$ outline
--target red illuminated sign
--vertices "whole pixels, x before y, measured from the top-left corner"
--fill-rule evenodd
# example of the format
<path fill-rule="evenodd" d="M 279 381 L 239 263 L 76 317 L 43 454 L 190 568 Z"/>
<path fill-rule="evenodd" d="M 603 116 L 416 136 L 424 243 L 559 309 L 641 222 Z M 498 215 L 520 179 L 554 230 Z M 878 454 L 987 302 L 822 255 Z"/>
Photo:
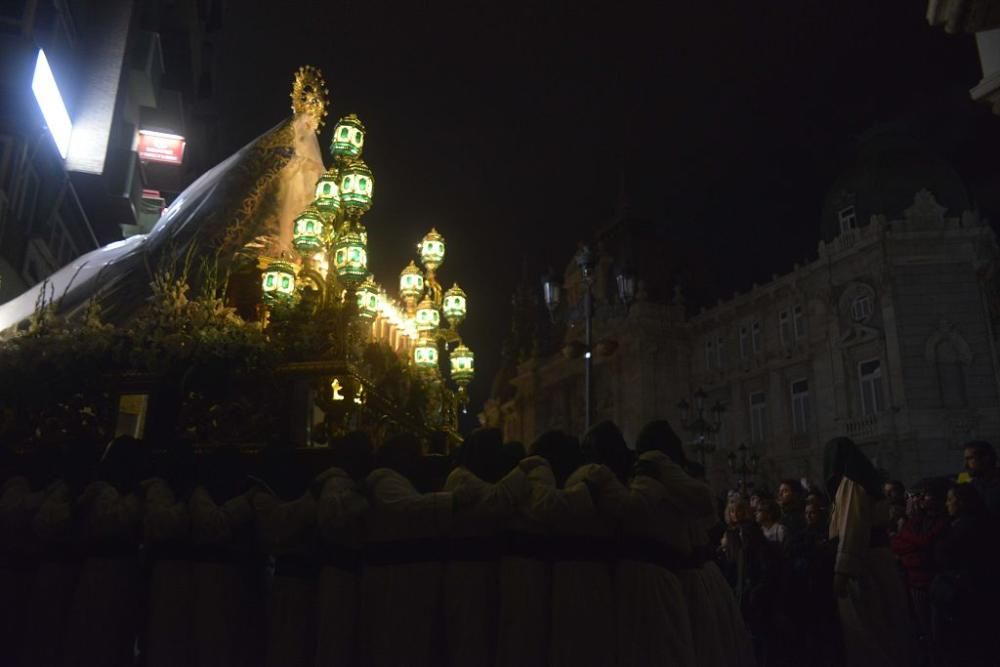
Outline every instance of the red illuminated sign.
<path fill-rule="evenodd" d="M 137 152 L 141 160 L 180 165 L 182 163 L 185 144 L 185 140 L 183 136 L 145 130 L 139 131 Z"/>

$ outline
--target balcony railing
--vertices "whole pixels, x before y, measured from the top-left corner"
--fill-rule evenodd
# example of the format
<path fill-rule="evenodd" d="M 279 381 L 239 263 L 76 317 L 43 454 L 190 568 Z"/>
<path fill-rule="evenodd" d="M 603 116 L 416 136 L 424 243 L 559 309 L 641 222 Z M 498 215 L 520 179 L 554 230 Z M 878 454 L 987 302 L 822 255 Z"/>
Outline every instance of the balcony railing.
<path fill-rule="evenodd" d="M 886 425 L 879 414 L 870 414 L 858 418 L 850 419 L 845 422 L 845 430 L 847 437 L 856 440 L 861 440 L 873 438 L 878 436 Z"/>

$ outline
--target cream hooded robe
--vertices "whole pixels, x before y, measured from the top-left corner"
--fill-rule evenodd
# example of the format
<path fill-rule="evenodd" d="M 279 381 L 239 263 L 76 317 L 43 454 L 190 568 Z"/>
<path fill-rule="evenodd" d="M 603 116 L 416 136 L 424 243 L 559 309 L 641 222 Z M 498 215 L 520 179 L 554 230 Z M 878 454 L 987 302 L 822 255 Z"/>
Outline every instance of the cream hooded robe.
<path fill-rule="evenodd" d="M 420 667 L 432 664 L 432 651 L 440 646 L 443 560 L 445 556 L 444 540 L 451 530 L 453 498 L 450 493 L 442 492 L 421 494 L 403 474 L 387 468 L 378 468 L 367 477 L 367 485 L 371 507 L 366 518 L 365 568 L 362 580 L 361 617 L 362 664 L 374 667 Z"/>
<path fill-rule="evenodd" d="M 84 540 L 90 551 L 84 563 L 76 589 L 69 624 L 63 664 L 93 667 L 103 665 L 131 665 L 140 614 L 140 582 L 138 564 L 138 540 L 142 516 L 142 503 L 135 493 L 121 494 L 115 487 L 102 481 L 94 481 L 84 490 L 78 502 L 79 510 L 83 523 Z"/>
<path fill-rule="evenodd" d="M 677 574 L 684 592 L 690 616 L 696 663 L 700 667 L 742 667 L 754 664 L 752 644 L 734 594 L 715 563 L 710 561 L 696 567 L 680 569 Z M 708 546 L 708 531 L 716 521 L 715 502 L 710 488 L 705 483 L 690 476 L 664 453 L 656 451 L 642 453 L 639 459 L 656 465 L 658 480 L 664 487 L 665 499 L 672 515 L 680 519 L 682 529 L 687 535 L 689 554 Z"/>
<path fill-rule="evenodd" d="M 580 502 L 565 503 L 554 517 L 550 527 L 555 549 L 552 567 L 551 633 L 549 651 L 549 667 L 603 667 L 617 664 L 617 612 L 613 578 L 616 562 L 612 557 L 616 522 L 606 514 L 600 513 L 592 502 L 584 502 L 581 489 L 587 489 L 584 480 L 592 477 L 599 466 L 588 465 L 578 469 L 566 481 L 567 494 L 580 494 Z M 585 499 L 590 501 L 589 490 Z"/>
<path fill-rule="evenodd" d="M 249 577 L 253 576 L 253 568 L 249 559 L 249 545 L 245 533 L 253 518 L 249 494 L 237 495 L 219 506 L 204 487 L 197 487 L 189 500 L 192 540 L 197 560 L 192 564 L 194 640 L 194 664 L 198 667 L 243 667 L 248 664 L 258 664 L 260 646 L 249 640 L 258 637 L 261 612 L 258 599 L 253 593 Z"/>
<path fill-rule="evenodd" d="M 496 665 L 501 666 L 543 666 L 548 664 L 552 615 L 551 594 L 551 550 L 546 547 L 553 526 L 557 521 L 580 508 L 591 507 L 590 494 L 582 483 L 561 490 L 557 489 L 554 475 L 548 462 L 540 456 L 531 456 L 521 462 L 518 467 L 527 474 L 528 492 L 523 499 L 509 551 L 500 563 L 500 602 Z"/>
<path fill-rule="evenodd" d="M 154 478 L 144 482 L 144 513 L 143 524 L 145 545 L 151 559 L 146 640 L 146 660 L 148 667 L 169 667 L 182 664 L 190 664 L 192 659 L 194 626 L 191 617 L 192 595 L 192 567 L 189 555 L 177 552 L 178 548 L 190 545 L 190 520 L 187 503 L 177 500 L 170 486 L 162 479 Z"/>
<path fill-rule="evenodd" d="M 62 480 L 56 480 L 45 489 L 40 507 L 32 519 L 32 529 L 41 546 L 39 563 L 28 602 L 21 665 L 47 667 L 61 664 L 70 609 L 82 563 L 76 552 L 77 523 L 74 519 L 74 500 L 69 486 Z"/>
<path fill-rule="evenodd" d="M 370 504 L 358 484 L 341 468 L 331 468 L 316 478 L 321 487 L 317 508 L 317 532 L 321 564 L 317 594 L 317 645 L 315 661 L 316 667 L 354 667 L 359 661 L 357 630 L 360 611 L 360 552 L 362 519 Z"/>
<path fill-rule="evenodd" d="M 275 557 L 276 567 L 267 602 L 267 616 L 268 620 L 266 662 L 267 667 L 303 667 L 314 664 L 315 656 L 315 595 L 318 571 L 310 559 L 316 522 L 316 502 L 309 490 L 296 500 L 285 502 L 269 491 L 260 491 L 254 495 L 252 503 L 255 513 L 258 545 L 266 553 Z"/>
<path fill-rule="evenodd" d="M 621 667 L 637 667 L 641 665 L 693 667 L 697 666 L 688 606 L 678 577 L 659 556 L 671 554 L 681 559 L 690 553 L 690 543 L 683 522 L 668 501 L 666 489 L 659 481 L 647 476 L 637 476 L 625 487 L 606 466 L 587 466 L 584 471 L 594 488 L 601 513 L 618 526 L 622 547 L 633 543 L 640 546 L 633 552 L 624 548 L 614 570 L 614 604 L 617 634 L 615 663 Z"/>
<path fill-rule="evenodd" d="M 495 484 L 485 482 L 466 468 L 460 467 L 449 473 L 444 490 L 465 497 L 463 508 L 455 512 L 449 561 L 446 567 L 444 588 L 445 632 L 450 664 L 456 667 L 468 665 L 492 665 L 495 659 L 499 602 L 499 562 L 501 557 L 500 536 L 502 526 L 507 523 L 528 493 L 527 476 L 517 467 Z"/>
<path fill-rule="evenodd" d="M 895 558 L 887 544 L 870 544 L 872 528 L 885 528 L 888 523 L 888 507 L 885 499 L 872 499 L 862 486 L 844 476 L 837 489 L 830 524 L 830 538 L 839 538 L 834 572 L 850 577 L 845 595 L 837 598 L 845 645 L 847 664 L 852 667 L 867 665 L 882 665 L 886 667 L 900 667 L 914 663 L 915 653 L 911 638 L 907 597 L 904 583 Z"/>
<path fill-rule="evenodd" d="M 25 619 L 25 612 L 35 574 L 34 562 L 37 558 L 37 543 L 31 529 L 31 522 L 41 500 L 41 493 L 31 491 L 29 482 L 24 476 L 15 476 L 5 481 L 0 492 L 0 590 L 4 591 L 3 605 L 0 609 L 0 662 L 15 664 L 21 648 Z"/>

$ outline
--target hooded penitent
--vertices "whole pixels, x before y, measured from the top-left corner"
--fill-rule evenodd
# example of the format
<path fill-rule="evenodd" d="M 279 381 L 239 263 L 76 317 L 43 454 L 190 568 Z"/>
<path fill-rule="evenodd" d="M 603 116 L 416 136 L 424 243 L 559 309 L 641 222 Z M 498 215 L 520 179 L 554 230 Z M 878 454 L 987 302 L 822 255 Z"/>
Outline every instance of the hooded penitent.
<path fill-rule="evenodd" d="M 869 496 L 875 498 L 883 498 L 882 485 L 884 480 L 870 461 L 850 439 L 845 437 L 838 437 L 828 442 L 825 448 L 824 457 L 824 478 L 827 492 L 831 498 L 835 496 L 841 480 L 845 477 L 861 485 Z"/>

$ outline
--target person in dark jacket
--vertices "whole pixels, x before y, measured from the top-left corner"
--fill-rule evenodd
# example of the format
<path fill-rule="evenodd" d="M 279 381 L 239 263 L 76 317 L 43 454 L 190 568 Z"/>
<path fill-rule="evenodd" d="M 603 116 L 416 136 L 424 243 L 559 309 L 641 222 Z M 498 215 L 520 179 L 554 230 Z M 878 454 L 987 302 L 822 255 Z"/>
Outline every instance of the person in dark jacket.
<path fill-rule="evenodd" d="M 953 485 L 947 493 L 946 507 L 952 522 L 936 551 L 942 572 L 934 579 L 930 590 L 935 643 L 944 664 L 967 667 L 993 665 L 996 646 L 992 626 L 992 610 L 997 590 L 994 560 L 998 544 L 993 522 L 988 515 L 988 509 L 977 491 L 971 484 Z"/>
<path fill-rule="evenodd" d="M 804 490 L 800 482 L 791 478 L 780 480 L 776 496 L 776 501 L 781 513 L 780 523 L 785 526 L 786 538 L 793 538 L 805 529 L 804 508 Z"/>
<path fill-rule="evenodd" d="M 972 441 L 964 444 L 964 459 L 966 469 L 972 479 L 971 485 L 979 494 L 988 512 L 996 519 L 1000 514 L 1000 469 L 998 469 L 996 452 L 991 444 L 985 441 Z"/>
<path fill-rule="evenodd" d="M 781 640 L 775 635 L 773 619 L 780 566 L 780 547 L 765 539 L 759 525 L 755 522 L 748 502 L 738 496 L 728 503 L 725 511 L 726 529 L 721 539 L 719 550 L 719 565 L 735 594 L 745 622 L 753 640 L 755 658 L 759 664 L 766 664 L 770 647 L 776 649 Z"/>
<path fill-rule="evenodd" d="M 842 634 L 838 614 L 838 609 L 830 575 L 833 570 L 838 548 L 837 540 L 829 538 L 829 514 L 824 497 L 817 496 L 805 508 L 806 529 L 802 537 L 789 550 L 789 560 L 806 569 L 800 581 L 802 589 L 799 599 L 803 602 L 797 610 L 801 617 L 801 642 L 804 658 L 798 663 L 818 667 L 831 667 L 843 665 L 845 661 Z"/>

